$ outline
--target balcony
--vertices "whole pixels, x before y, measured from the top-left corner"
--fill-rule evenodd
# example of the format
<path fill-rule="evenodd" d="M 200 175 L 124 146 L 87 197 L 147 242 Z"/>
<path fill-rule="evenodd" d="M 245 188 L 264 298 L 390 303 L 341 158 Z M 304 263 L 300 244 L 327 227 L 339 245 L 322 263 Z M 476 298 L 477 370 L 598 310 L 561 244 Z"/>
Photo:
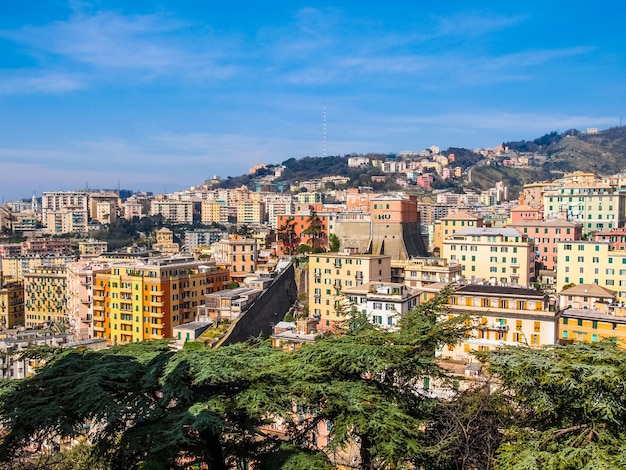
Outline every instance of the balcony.
<path fill-rule="evenodd" d="M 151 303 L 150 301 L 150 306 L 158 307 L 162 307 L 164 306 L 164 302 L 158 302 L 152 301 Z"/>
<path fill-rule="evenodd" d="M 508 332 L 510 326 L 506 325 L 496 324 L 492 324 L 490 325 L 482 325 L 482 327 L 488 330 L 503 332 Z"/>
<path fill-rule="evenodd" d="M 314 296 L 314 298 L 321 298 L 321 294 L 317 293 L 315 293 Z"/>
<path fill-rule="evenodd" d="M 159 340 L 164 339 L 164 335 L 160 334 L 151 334 L 150 337 L 150 339 L 155 340 Z"/>
<path fill-rule="evenodd" d="M 103 295 L 94 295 L 93 298 L 94 300 L 103 301 L 105 300 L 103 299 L 105 299 Z"/>
<path fill-rule="evenodd" d="M 94 305 L 93 308 L 94 311 L 104 311 L 104 308 L 106 308 L 102 305 Z"/>
<path fill-rule="evenodd" d="M 104 332 L 105 330 L 104 326 L 96 325 L 95 324 L 93 328 L 95 332 Z"/>
<path fill-rule="evenodd" d="M 163 318 L 165 317 L 165 313 L 163 312 L 151 312 L 150 315 L 151 317 L 158 318 Z"/>
<path fill-rule="evenodd" d="M 80 317 L 80 320 L 81 322 L 90 323 L 92 322 L 93 318 L 92 314 L 85 314 Z"/>

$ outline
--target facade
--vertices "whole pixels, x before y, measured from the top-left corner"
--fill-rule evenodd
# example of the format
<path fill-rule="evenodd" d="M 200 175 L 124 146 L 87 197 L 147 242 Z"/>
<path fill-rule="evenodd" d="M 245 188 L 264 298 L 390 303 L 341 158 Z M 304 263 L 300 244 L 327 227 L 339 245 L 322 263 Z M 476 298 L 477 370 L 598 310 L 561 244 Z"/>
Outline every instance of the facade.
<path fill-rule="evenodd" d="M 419 295 L 415 292 L 408 289 L 405 285 L 400 283 L 378 282 L 370 282 L 359 286 L 347 287 L 341 291 L 349 302 L 349 308 L 353 307 L 359 312 L 366 315 L 370 322 L 383 328 L 391 330 L 398 328 L 398 322 L 401 316 L 415 308 L 419 303 Z"/>
<path fill-rule="evenodd" d="M 221 240 L 224 236 L 228 235 L 224 231 L 217 229 L 195 229 L 197 230 L 185 232 L 184 245 L 185 251 L 191 253 L 199 247 L 204 246 L 209 246 Z"/>
<path fill-rule="evenodd" d="M 42 220 L 45 225 L 48 221 L 48 214 L 52 212 L 56 212 L 69 207 L 85 211 L 86 216 L 88 215 L 89 207 L 89 193 L 86 191 L 54 191 L 42 193 Z"/>
<path fill-rule="evenodd" d="M 612 304 L 616 301 L 616 292 L 612 290 L 601 287 L 595 284 L 581 284 L 562 290 L 559 294 L 559 305 L 561 309 L 581 309 L 586 310 L 595 308 L 597 302 Z"/>
<path fill-rule="evenodd" d="M 66 302 L 67 296 L 67 279 L 65 266 L 61 267 L 41 267 L 32 269 L 24 274 L 25 327 L 29 328 L 56 325 L 67 325 L 68 319 Z"/>
<path fill-rule="evenodd" d="M 96 274 L 106 273 L 109 268 L 109 264 L 93 262 L 85 260 L 67 263 L 67 300 L 66 305 L 70 328 L 76 340 L 80 341 L 87 340 L 94 338 L 93 321 L 93 287 Z"/>
<path fill-rule="evenodd" d="M 436 283 L 443 283 L 447 284 L 459 281 L 463 278 L 462 266 L 456 262 L 449 262 L 446 258 L 419 257 L 406 260 L 392 260 L 391 264 L 392 270 L 392 282 L 403 282 L 408 287 L 418 289 L 425 286 Z"/>
<path fill-rule="evenodd" d="M 370 208 L 372 232 L 371 249 L 367 251 L 377 255 L 389 255 L 395 260 L 402 260 L 418 256 L 426 256 L 427 252 L 422 236 L 416 197 L 399 194 L 389 194 L 370 198 Z"/>
<path fill-rule="evenodd" d="M 175 254 L 179 252 L 180 248 L 178 244 L 174 242 L 173 237 L 173 233 L 169 228 L 163 227 L 156 232 L 156 243 L 151 246 L 153 250 L 163 254 Z"/>
<path fill-rule="evenodd" d="M 315 342 L 317 336 L 316 329 L 316 323 L 314 319 L 306 319 L 292 322 L 281 321 L 274 325 L 273 332 L 271 336 L 272 347 L 276 348 L 280 348 L 284 350 L 292 350 L 299 349 L 303 344 Z"/>
<path fill-rule="evenodd" d="M 564 343 L 575 341 L 593 343 L 604 340 L 610 340 L 615 342 L 620 348 L 626 348 L 626 309 L 617 305 L 597 304 L 595 309 L 585 309 L 569 308 L 561 311 L 558 315 L 558 334 L 559 342 Z"/>
<path fill-rule="evenodd" d="M 526 345 L 532 348 L 536 348 L 555 343 L 557 336 L 557 328 L 556 313 L 550 310 L 549 297 L 541 291 L 525 288 L 470 284 L 456 287 L 448 300 L 448 318 L 460 315 L 467 315 L 474 328 L 471 334 L 458 345 L 446 347 L 436 353 L 440 356 L 450 360 L 473 361 L 472 351 L 496 350 L 503 346 L 513 346 Z M 442 286 L 434 285 L 423 289 L 423 300 L 430 300 Z"/>
<path fill-rule="evenodd" d="M 496 283 L 501 285 L 514 284 L 525 286 L 529 285 L 535 278 L 535 255 L 533 242 L 525 235 L 520 234 L 517 230 L 510 228 L 466 228 L 457 232 L 449 238 L 443 241 L 443 257 L 462 266 L 462 271 L 465 278 L 472 282 L 481 280 L 485 282 Z"/>
<path fill-rule="evenodd" d="M 537 220 L 525 220 L 510 224 L 509 227 L 516 229 L 524 235 L 529 237 L 535 243 L 536 261 L 541 264 L 541 269 L 554 270 L 557 266 L 558 255 L 557 257 L 558 243 L 561 241 L 582 240 L 582 225 L 562 219 L 547 220 L 549 221 Z"/>
<path fill-rule="evenodd" d="M 626 250 L 626 228 L 622 227 L 609 230 L 600 231 L 593 233 L 592 239 L 595 241 L 607 241 L 611 243 L 615 250 Z"/>
<path fill-rule="evenodd" d="M 91 239 L 87 240 L 82 240 L 78 242 L 79 249 L 79 253 L 81 258 L 86 257 L 92 257 L 100 255 L 108 250 L 108 244 L 106 241 Z"/>
<path fill-rule="evenodd" d="M 236 209 L 237 213 L 236 220 L 238 224 L 263 224 L 266 220 L 266 207 L 264 202 L 258 201 L 241 201 L 236 204 Z"/>
<path fill-rule="evenodd" d="M 152 199 L 150 206 L 150 215 L 162 215 L 163 219 L 174 224 L 193 224 L 193 202 L 188 200 L 164 199 Z"/>
<path fill-rule="evenodd" d="M 258 244 L 256 238 L 246 238 L 239 236 L 232 236 L 228 239 L 224 239 L 214 244 L 215 248 L 214 257 L 217 264 L 225 266 L 230 273 L 231 279 L 240 282 L 248 275 L 256 271 L 258 259 Z"/>
<path fill-rule="evenodd" d="M 213 265 L 196 261 L 191 258 L 170 258 L 147 259 L 146 261 L 116 264 L 104 273 L 96 273 L 93 289 L 94 333 L 95 338 L 105 338 L 109 343 L 118 344 L 168 338 L 172 337 L 174 327 L 195 320 L 196 308 L 204 303 L 206 293 L 214 292 L 223 289 L 228 280 L 228 273 L 217 268 Z"/>
<path fill-rule="evenodd" d="M 22 280 L 5 279 L 0 272 L 0 330 L 4 330 L 26 325 L 25 324 L 24 301 L 24 284 Z"/>
<path fill-rule="evenodd" d="M 623 227 L 626 220 L 626 193 L 619 191 L 611 185 L 599 182 L 590 182 L 584 181 L 567 183 L 561 187 L 545 191 L 544 196 L 544 219 L 549 219 L 561 216 L 572 222 L 582 224 L 583 234 L 589 234 L 598 231 L 609 230 L 614 228 Z"/>
<path fill-rule="evenodd" d="M 113 192 L 97 192 L 89 194 L 89 212 L 90 220 L 94 220 L 104 224 L 108 224 L 115 221 L 118 215 L 119 199 L 118 195 Z"/>
<path fill-rule="evenodd" d="M 339 253 L 323 253 L 309 255 L 309 311 L 318 321 L 318 331 L 330 331 L 345 320 L 342 289 L 359 286 L 372 281 L 380 281 L 389 282 L 391 277 L 391 257 L 383 255 L 372 255 L 352 254 L 348 252 Z"/>
<path fill-rule="evenodd" d="M 564 286 L 571 284 L 596 284 L 601 287 L 617 291 L 617 302 L 626 302 L 626 251 L 615 251 L 613 247 L 609 242 L 603 241 L 592 242 L 588 241 L 572 241 L 570 242 L 559 242 L 558 247 L 558 264 L 556 286 L 558 291 L 562 290 Z"/>
<path fill-rule="evenodd" d="M 433 251 L 441 253 L 443 248 L 443 241 L 453 235 L 458 231 L 467 228 L 479 228 L 484 226 L 484 219 L 467 211 L 459 210 L 442 217 L 439 222 L 434 224 L 434 230 Z"/>
<path fill-rule="evenodd" d="M 88 211 L 80 206 L 66 206 L 55 211 L 48 211 L 45 216 L 44 220 L 46 225 L 46 232 L 52 234 L 87 233 L 88 231 Z"/>

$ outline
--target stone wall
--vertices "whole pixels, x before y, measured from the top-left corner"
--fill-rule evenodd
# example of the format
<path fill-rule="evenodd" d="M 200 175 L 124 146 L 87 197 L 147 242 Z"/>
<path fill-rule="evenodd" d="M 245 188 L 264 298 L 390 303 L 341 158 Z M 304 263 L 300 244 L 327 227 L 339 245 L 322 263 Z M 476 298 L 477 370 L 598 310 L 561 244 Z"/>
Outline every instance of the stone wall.
<path fill-rule="evenodd" d="M 268 337 L 272 332 L 273 325 L 283 320 L 285 315 L 296 301 L 298 292 L 296 287 L 293 264 L 290 264 L 275 280 L 271 286 L 238 318 L 233 323 L 227 335 L 218 345 L 226 345 L 244 341 L 259 336 Z"/>

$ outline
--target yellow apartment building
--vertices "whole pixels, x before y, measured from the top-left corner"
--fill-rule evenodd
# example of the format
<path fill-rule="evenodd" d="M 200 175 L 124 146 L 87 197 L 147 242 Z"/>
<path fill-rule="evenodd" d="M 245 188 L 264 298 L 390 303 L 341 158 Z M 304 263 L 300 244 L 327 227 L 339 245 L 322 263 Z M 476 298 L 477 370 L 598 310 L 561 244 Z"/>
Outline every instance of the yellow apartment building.
<path fill-rule="evenodd" d="M 443 240 L 448 238 L 455 234 L 458 231 L 467 228 L 478 228 L 484 226 L 484 219 L 467 211 L 459 210 L 443 217 L 434 223 L 433 238 L 433 251 L 441 253 L 443 248 Z"/>
<path fill-rule="evenodd" d="M 443 257 L 448 259 L 451 264 L 455 262 L 461 265 L 464 278 L 471 282 L 482 280 L 503 285 L 512 284 L 527 286 L 535 279 L 535 260 L 534 243 L 525 235 L 512 228 L 486 228 L 466 228 L 458 231 L 449 238 L 443 240 Z"/>
<path fill-rule="evenodd" d="M 66 267 L 37 267 L 24 274 L 25 325 L 27 328 L 38 327 L 54 324 L 65 325 L 68 320 L 66 304 L 67 291 L 66 286 Z"/>
<path fill-rule="evenodd" d="M 558 334 L 559 342 L 564 343 L 576 341 L 592 343 L 608 339 L 612 340 L 622 348 L 626 347 L 626 308 L 620 305 L 603 303 L 597 303 L 594 309 L 585 309 L 569 308 L 559 312 L 558 319 Z"/>
<path fill-rule="evenodd" d="M 556 283 L 557 291 L 561 291 L 566 284 L 594 284 L 617 292 L 617 302 L 626 302 L 626 251 L 616 250 L 609 241 L 567 241 L 558 243 L 557 256 L 557 279 Z"/>
<path fill-rule="evenodd" d="M 17 326 L 24 326 L 25 322 L 24 301 L 24 285 L 22 280 L 5 279 L 0 273 L 0 329 L 6 329 L 13 328 Z"/>
<path fill-rule="evenodd" d="M 93 303 L 94 337 L 105 338 L 109 343 L 116 344 L 162 339 L 172 337 L 174 326 L 194 321 L 197 307 L 205 302 L 205 294 L 223 289 L 228 280 L 228 272 L 216 268 L 214 264 L 205 263 L 189 258 L 159 258 L 140 262 L 115 264 L 106 273 L 96 273 L 93 289 Z"/>
<path fill-rule="evenodd" d="M 469 284 L 455 287 L 448 301 L 446 314 L 450 317 L 469 314 L 471 323 L 474 327 L 470 335 L 456 346 L 448 346 L 436 353 L 447 360 L 462 360 L 468 362 L 473 360 L 472 351 L 495 350 L 503 346 L 526 345 L 533 348 L 554 344 L 557 337 L 557 327 L 556 312 L 551 311 L 548 295 L 540 291 L 528 288 Z M 422 302 L 429 300 L 445 286 L 434 284 L 422 289 Z"/>
<path fill-rule="evenodd" d="M 345 320 L 341 305 L 343 298 L 342 289 L 361 285 L 374 281 L 382 281 L 389 282 L 391 278 L 391 257 L 384 255 L 352 254 L 348 251 L 338 253 L 322 253 L 309 255 L 309 311 L 318 321 L 318 330 L 323 332 L 331 330 Z"/>

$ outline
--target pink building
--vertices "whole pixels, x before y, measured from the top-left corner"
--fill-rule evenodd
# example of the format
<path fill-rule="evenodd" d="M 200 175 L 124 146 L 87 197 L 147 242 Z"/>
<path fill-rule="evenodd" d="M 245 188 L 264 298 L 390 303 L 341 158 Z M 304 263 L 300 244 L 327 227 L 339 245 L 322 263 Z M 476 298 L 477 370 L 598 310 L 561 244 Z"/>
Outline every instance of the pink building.
<path fill-rule="evenodd" d="M 542 220 L 542 215 L 540 210 L 527 205 L 522 204 L 511 209 L 510 216 L 511 224 L 515 224 L 518 222 L 529 220 Z"/>
<path fill-rule="evenodd" d="M 515 229 L 533 239 L 536 249 L 536 261 L 542 265 L 541 269 L 553 270 L 556 268 L 557 256 L 557 243 L 564 241 L 582 239 L 582 225 L 578 224 L 562 219 L 556 219 L 547 221 L 539 220 L 524 220 L 509 224 L 508 226 Z"/>
<path fill-rule="evenodd" d="M 614 228 L 616 229 L 595 232 L 593 235 L 593 241 L 609 241 L 613 246 L 615 250 L 619 250 L 621 251 L 626 250 L 626 228 Z"/>

